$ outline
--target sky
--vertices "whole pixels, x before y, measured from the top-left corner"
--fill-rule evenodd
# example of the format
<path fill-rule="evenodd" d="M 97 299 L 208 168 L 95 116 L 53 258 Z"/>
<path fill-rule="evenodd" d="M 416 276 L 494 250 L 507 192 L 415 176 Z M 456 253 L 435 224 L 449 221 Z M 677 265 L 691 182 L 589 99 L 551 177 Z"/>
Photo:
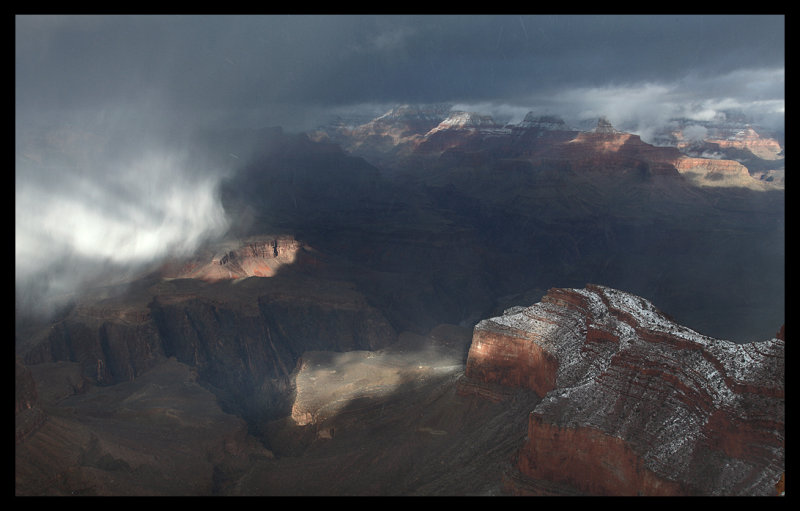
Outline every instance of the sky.
<path fill-rule="evenodd" d="M 37 112 L 43 109 L 86 111 L 150 108 L 157 111 L 172 110 L 177 119 L 191 121 L 229 118 L 279 124 L 292 129 L 310 129 L 330 110 L 409 103 L 443 102 L 484 105 L 508 109 L 565 108 L 565 115 L 606 108 L 609 118 L 629 116 L 624 106 L 674 108 L 699 115 L 734 106 L 762 118 L 781 111 L 784 99 L 785 21 L 783 16 L 741 15 L 719 16 L 626 15 L 584 16 L 445 15 L 399 16 L 322 15 L 226 16 L 126 16 L 19 16 L 16 25 L 16 87 L 18 111 Z"/>
<path fill-rule="evenodd" d="M 199 242 L 224 232 L 227 221 L 218 201 L 218 183 L 234 162 L 199 160 L 186 145 L 193 131 L 209 127 L 283 126 L 288 132 L 312 129 L 339 115 L 378 114 L 396 105 L 412 103 L 448 103 L 513 123 L 529 112 L 560 115 L 568 121 L 601 116 L 646 138 L 655 127 L 677 116 L 706 121 L 727 111 L 738 111 L 771 130 L 782 130 L 784 121 L 785 25 L 784 16 L 740 15 L 679 16 L 425 15 L 250 15 L 125 15 L 121 16 L 21 15 L 15 19 L 16 195 L 16 271 L 18 284 L 36 279 L 42 289 L 68 293 L 91 267 L 91 272 L 142 265 L 170 254 L 191 251 Z M 54 263 L 53 250 L 61 254 Z"/>

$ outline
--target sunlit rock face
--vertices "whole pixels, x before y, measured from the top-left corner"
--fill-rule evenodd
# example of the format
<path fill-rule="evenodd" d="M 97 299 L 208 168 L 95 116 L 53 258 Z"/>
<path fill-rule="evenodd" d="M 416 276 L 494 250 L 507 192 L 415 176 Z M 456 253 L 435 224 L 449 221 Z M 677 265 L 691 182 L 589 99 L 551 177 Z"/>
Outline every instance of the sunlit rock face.
<path fill-rule="evenodd" d="M 643 142 L 638 135 L 615 131 L 610 124 L 601 124 L 596 131 L 579 133 L 567 143 L 552 148 L 549 155 L 570 163 L 571 167 L 579 171 L 610 174 L 619 174 L 622 169 L 633 169 L 653 174 L 677 177 L 673 162 L 682 156 L 675 148 L 657 147 Z"/>
<path fill-rule="evenodd" d="M 723 149 L 730 148 L 745 150 L 750 151 L 753 155 L 766 160 L 775 160 L 783 157 L 783 151 L 778 141 L 768 137 L 763 137 L 750 127 L 746 127 L 739 130 L 734 133 L 730 133 L 726 136 L 712 136 L 704 140 L 708 143 L 715 144 Z M 716 135 L 726 135 L 721 133 Z"/>
<path fill-rule="evenodd" d="M 738 187 L 760 190 L 774 189 L 782 187 L 782 183 L 773 181 L 766 181 L 753 178 L 747 168 L 735 160 L 683 157 L 675 161 L 675 168 L 692 182 L 701 186 Z"/>
<path fill-rule="evenodd" d="M 711 186 L 744 187 L 754 189 L 783 189 L 785 185 L 784 176 L 785 170 L 784 149 L 778 140 L 769 136 L 766 131 L 761 128 L 756 129 L 745 122 L 705 122 L 682 120 L 675 120 L 675 128 L 667 133 L 657 136 L 658 145 L 674 146 L 687 156 L 698 161 L 678 163 L 685 165 L 690 163 L 696 167 L 700 160 L 711 160 L 704 163 L 714 165 L 713 160 L 726 161 L 728 166 L 736 162 L 742 164 L 754 179 L 750 180 L 742 179 L 738 172 L 732 176 L 722 172 L 703 172 L 696 169 L 687 174 L 693 183 L 702 186 Z"/>
<path fill-rule="evenodd" d="M 580 493 L 596 495 L 773 495 L 784 470 L 784 341 L 781 337 L 743 344 L 710 338 L 671 321 L 648 301 L 634 295 L 604 287 L 590 285 L 583 289 L 551 289 L 538 304 L 525 308 L 518 307 L 476 325 L 466 369 L 467 377 L 491 383 L 531 388 L 544 398 L 530 414 L 528 440 L 519 453 L 518 469 L 530 481 L 548 481 Z M 536 493 L 535 485 L 517 487 L 517 493 Z"/>
<path fill-rule="evenodd" d="M 207 251 L 187 262 L 165 266 L 163 273 L 166 278 L 193 278 L 210 282 L 255 277 L 272 277 L 282 266 L 294 264 L 300 250 L 311 250 L 290 236 L 260 236 L 217 246 L 212 251 Z"/>

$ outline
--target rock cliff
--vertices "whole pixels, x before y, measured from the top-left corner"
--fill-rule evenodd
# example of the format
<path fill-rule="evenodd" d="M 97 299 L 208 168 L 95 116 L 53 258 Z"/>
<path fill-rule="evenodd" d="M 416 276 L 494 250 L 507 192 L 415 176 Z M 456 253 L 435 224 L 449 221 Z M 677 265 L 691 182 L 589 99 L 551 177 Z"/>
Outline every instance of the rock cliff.
<path fill-rule="evenodd" d="M 306 252 L 312 250 L 290 236 L 260 236 L 220 245 L 188 261 L 163 267 L 162 274 L 167 278 L 191 278 L 207 281 L 231 280 L 252 277 L 272 277 L 283 266 L 292 264 Z"/>
<path fill-rule="evenodd" d="M 764 129 L 760 127 L 756 129 L 745 120 L 736 118 L 726 121 L 701 121 L 682 119 L 674 119 L 672 128 L 663 133 L 655 135 L 656 144 L 676 147 L 685 155 L 694 158 L 725 160 L 733 160 L 743 164 L 754 178 L 782 187 L 782 175 L 785 169 L 784 158 L 784 150 L 782 142 L 772 136 Z M 735 182 L 731 186 L 739 186 Z M 702 186 L 707 183 L 699 182 Z"/>
<path fill-rule="evenodd" d="M 684 176 L 688 183 L 699 186 L 738 187 L 760 190 L 782 189 L 782 169 L 783 149 L 777 140 L 759 135 L 750 125 L 703 126 L 704 140 L 689 137 L 679 128 L 674 130 L 657 145 L 644 142 L 638 135 L 616 129 L 606 118 L 601 117 L 591 129 L 570 128 L 562 119 L 552 115 L 538 116 L 530 111 L 522 121 L 503 126 L 489 116 L 465 111 L 451 111 L 444 105 L 435 109 L 405 105 L 360 126 L 346 130 L 339 130 L 331 137 L 348 150 L 380 165 L 403 166 L 396 158 L 409 159 L 410 165 L 419 165 L 415 157 L 447 157 L 448 164 L 465 162 L 469 165 L 496 165 L 511 159 L 526 159 L 537 165 L 555 161 L 579 172 L 628 169 L 661 175 Z"/>
<path fill-rule="evenodd" d="M 445 119 L 425 135 L 430 136 L 439 131 L 455 129 L 456 130 L 493 130 L 501 127 L 495 122 L 491 116 L 478 114 L 464 111 L 454 111 Z"/>
<path fill-rule="evenodd" d="M 342 147 L 357 154 L 368 155 L 372 159 L 383 161 L 388 155 L 402 154 L 411 150 L 423 139 L 424 135 L 448 118 L 450 111 L 450 105 L 436 104 L 423 106 L 411 105 L 401 105 L 369 121 L 353 126 L 341 126 L 323 127 L 313 132 L 311 136 L 317 140 L 331 140 L 342 145 Z"/>
<path fill-rule="evenodd" d="M 675 168 L 692 182 L 700 186 L 731 187 L 738 187 L 759 190 L 781 189 L 784 185 L 782 180 L 770 180 L 755 178 L 748 169 L 740 162 L 728 159 L 697 158 L 686 156 L 674 161 Z"/>
<path fill-rule="evenodd" d="M 716 145 L 722 149 L 732 148 L 742 150 L 747 150 L 757 157 L 768 160 L 776 160 L 782 158 L 783 154 L 783 150 L 780 144 L 777 140 L 767 137 L 761 137 L 751 126 L 747 126 L 731 134 L 715 134 L 705 139 L 705 142 Z"/>
<path fill-rule="evenodd" d="M 395 341 L 396 332 L 379 311 L 368 304 L 365 298 L 348 283 L 279 275 L 269 279 L 251 278 L 233 282 L 226 280 L 208 283 L 195 279 L 163 280 L 135 292 L 82 305 L 53 325 L 35 341 L 20 349 L 20 359 L 28 366 L 72 361 L 79 366 L 82 377 L 93 384 L 110 385 L 135 381 L 171 356 L 197 370 L 200 381 L 214 387 L 223 402 L 231 395 L 237 396 L 235 410 L 249 418 L 283 414 L 291 393 L 291 373 L 304 350 L 327 349 L 336 351 L 379 348 Z"/>
<path fill-rule="evenodd" d="M 573 139 L 566 143 L 548 149 L 547 155 L 568 162 L 577 170 L 588 171 L 612 172 L 617 173 L 629 169 L 662 175 L 677 176 L 673 162 L 681 157 L 680 152 L 673 148 L 654 146 L 646 143 L 637 135 L 617 131 L 608 123 L 599 122 L 596 131 L 577 133 Z"/>
<path fill-rule="evenodd" d="M 544 399 L 530 413 L 527 440 L 518 455 L 518 468 L 525 481 L 543 481 L 561 486 L 563 493 L 575 492 L 594 495 L 773 495 L 784 470 L 784 341 L 778 338 L 742 344 L 711 338 L 674 323 L 645 299 L 609 288 L 591 285 L 583 289 L 551 289 L 538 305 L 510 309 L 503 315 L 476 324 L 465 375 L 481 382 L 530 388 Z M 517 483 L 517 493 L 538 493 L 536 484 Z"/>
<path fill-rule="evenodd" d="M 508 127 L 512 129 L 518 129 L 520 130 L 535 129 L 557 131 L 569 131 L 570 129 L 561 117 L 550 115 L 537 115 L 533 112 L 528 112 L 522 121 L 517 124 L 510 124 Z"/>

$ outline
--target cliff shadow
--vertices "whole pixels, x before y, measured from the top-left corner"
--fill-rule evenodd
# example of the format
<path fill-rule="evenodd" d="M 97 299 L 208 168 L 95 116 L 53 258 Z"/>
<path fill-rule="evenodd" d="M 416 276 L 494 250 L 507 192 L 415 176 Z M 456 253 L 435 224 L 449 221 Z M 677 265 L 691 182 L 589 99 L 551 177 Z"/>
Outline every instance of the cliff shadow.
<path fill-rule="evenodd" d="M 511 392 L 500 402 L 458 392 L 464 369 L 461 349 L 446 350 L 422 349 L 400 341 L 397 345 L 374 353 L 344 353 L 318 352 L 305 354 L 298 373 L 298 391 L 292 416 L 264 425 L 265 443 L 276 455 L 275 459 L 258 462 L 240 482 L 237 494 L 282 495 L 504 495 L 503 478 L 512 468 L 513 455 L 523 442 L 526 431 L 528 414 L 539 398 L 526 391 Z"/>

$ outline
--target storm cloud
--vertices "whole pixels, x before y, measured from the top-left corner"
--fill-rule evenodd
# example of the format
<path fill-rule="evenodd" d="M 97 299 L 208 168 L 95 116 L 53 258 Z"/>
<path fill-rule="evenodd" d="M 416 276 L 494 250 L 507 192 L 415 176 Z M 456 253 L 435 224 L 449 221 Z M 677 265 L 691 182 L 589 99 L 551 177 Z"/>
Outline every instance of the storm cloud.
<path fill-rule="evenodd" d="M 16 269 L 18 286 L 47 274 L 50 283 L 42 287 L 67 291 L 99 268 L 141 266 L 172 253 L 185 251 L 224 232 L 227 221 L 218 201 L 218 184 L 237 162 L 223 154 L 216 158 L 200 158 L 189 147 L 194 132 L 208 128 L 282 126 L 289 131 L 311 130 L 339 113 L 378 112 L 403 103 L 450 103 L 496 116 L 503 121 L 520 120 L 528 111 L 555 114 L 574 120 L 602 115 L 645 136 L 654 126 L 678 115 L 703 121 L 734 109 L 773 129 L 783 128 L 785 17 L 752 15 L 713 16 L 490 16 L 270 15 L 266 16 L 200 15 L 51 16 L 20 15 L 15 23 L 16 187 Z"/>
<path fill-rule="evenodd" d="M 619 92 L 650 89 L 653 101 L 680 98 L 682 104 L 706 105 L 727 101 L 746 109 L 757 104 L 764 110 L 780 110 L 783 99 L 784 23 L 783 16 L 630 16 L 357 16 L 350 15 L 282 16 L 31 16 L 17 17 L 17 108 L 90 109 L 130 105 L 165 108 L 178 119 L 239 118 L 305 129 L 320 121 L 319 114 L 332 107 L 419 102 L 489 103 L 530 108 L 562 96 L 571 101 L 571 91 L 600 90 Z"/>

